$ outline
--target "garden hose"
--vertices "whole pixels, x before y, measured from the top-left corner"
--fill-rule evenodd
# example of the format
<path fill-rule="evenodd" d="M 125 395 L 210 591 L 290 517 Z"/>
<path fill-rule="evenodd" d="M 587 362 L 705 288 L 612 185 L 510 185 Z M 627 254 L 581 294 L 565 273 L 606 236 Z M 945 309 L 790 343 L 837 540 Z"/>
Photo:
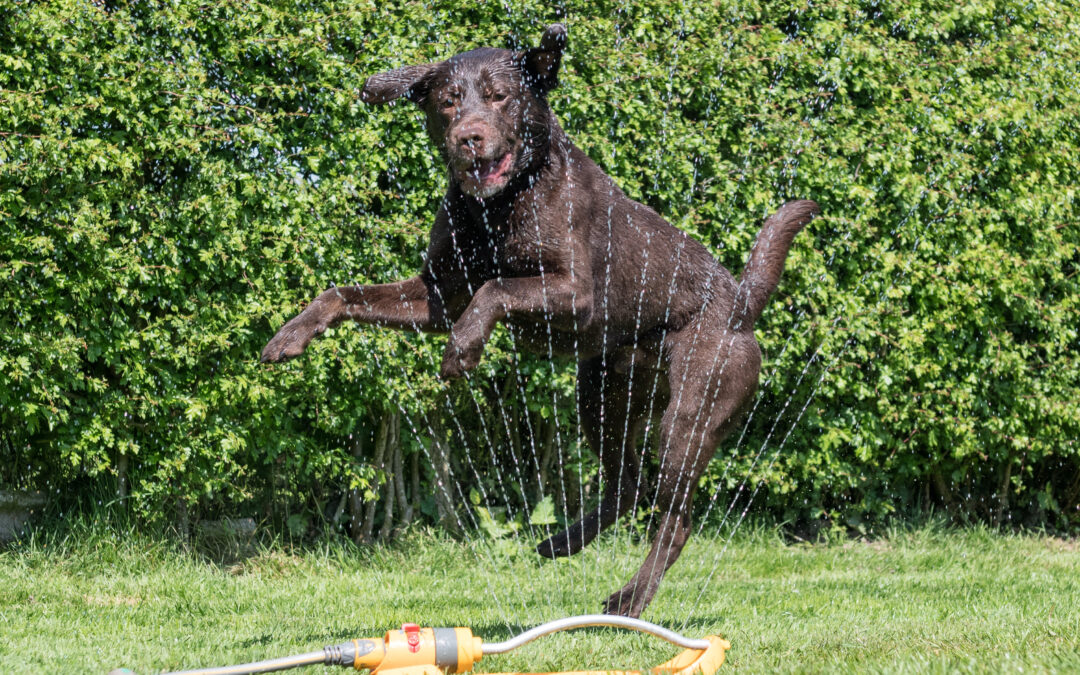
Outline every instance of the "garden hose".
<path fill-rule="evenodd" d="M 730 644 L 718 636 L 696 639 L 688 638 L 662 627 L 642 620 L 608 615 L 584 615 L 556 620 L 540 625 L 503 642 L 485 643 L 468 628 L 422 628 L 415 624 L 404 624 L 401 629 L 388 631 L 382 639 L 359 639 L 327 647 L 315 652 L 239 665 L 172 672 L 164 675 L 243 675 L 272 672 L 310 665 L 338 665 L 370 671 L 371 675 L 439 675 L 468 672 L 485 655 L 506 653 L 538 638 L 555 632 L 590 626 L 606 626 L 645 632 L 684 648 L 684 652 L 651 670 L 655 675 L 711 675 L 723 662 Z M 132 672 L 125 669 L 116 669 L 109 675 L 119 675 Z M 607 671 L 624 675 L 635 671 Z M 584 671 L 566 671 L 566 675 L 580 673 Z M 598 675 L 597 671 L 587 671 L 592 675 Z"/>

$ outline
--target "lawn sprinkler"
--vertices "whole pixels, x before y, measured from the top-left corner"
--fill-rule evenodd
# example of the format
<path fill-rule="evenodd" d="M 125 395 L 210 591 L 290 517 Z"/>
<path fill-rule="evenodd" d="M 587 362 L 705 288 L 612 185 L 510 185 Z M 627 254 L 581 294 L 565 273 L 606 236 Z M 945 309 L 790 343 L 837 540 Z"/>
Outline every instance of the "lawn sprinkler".
<path fill-rule="evenodd" d="M 651 670 L 652 675 L 712 675 L 723 663 L 730 643 L 717 635 L 701 639 L 690 639 L 660 626 L 642 620 L 606 615 L 584 615 L 556 620 L 540 625 L 503 642 L 488 643 L 473 635 L 470 628 L 422 628 L 416 624 L 404 624 L 401 629 L 388 631 L 383 638 L 357 639 L 309 653 L 233 666 L 181 671 L 164 675 L 242 675 L 271 672 L 312 665 L 338 665 L 369 671 L 371 675 L 438 675 L 467 672 L 485 656 L 505 653 L 543 636 L 560 631 L 591 626 L 608 626 L 644 632 L 684 648 L 682 653 Z M 645 675 L 640 671 L 567 671 L 551 675 Z M 128 669 L 116 669 L 108 675 L 132 674 Z M 525 675 L 505 673 L 497 675 Z"/>

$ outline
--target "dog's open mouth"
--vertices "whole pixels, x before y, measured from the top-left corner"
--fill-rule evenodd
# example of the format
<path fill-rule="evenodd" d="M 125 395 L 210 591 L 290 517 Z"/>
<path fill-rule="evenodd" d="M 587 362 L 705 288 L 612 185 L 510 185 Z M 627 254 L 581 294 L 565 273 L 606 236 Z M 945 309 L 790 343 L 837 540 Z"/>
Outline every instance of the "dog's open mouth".
<path fill-rule="evenodd" d="M 464 172 L 464 179 L 463 184 L 467 191 L 479 197 L 486 197 L 494 194 L 503 187 L 508 180 L 513 161 L 512 153 L 508 152 L 501 156 L 488 159 L 478 157 Z"/>

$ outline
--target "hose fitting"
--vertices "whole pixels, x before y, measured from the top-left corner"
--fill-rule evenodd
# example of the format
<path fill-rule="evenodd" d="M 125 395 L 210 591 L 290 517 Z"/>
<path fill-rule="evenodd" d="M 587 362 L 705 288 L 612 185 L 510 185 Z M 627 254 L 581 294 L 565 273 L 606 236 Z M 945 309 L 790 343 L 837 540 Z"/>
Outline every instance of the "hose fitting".
<path fill-rule="evenodd" d="M 360 668 L 355 664 L 371 653 L 382 646 L 376 640 L 368 639 L 354 640 L 336 645 L 324 647 L 325 665 L 335 665 Z"/>

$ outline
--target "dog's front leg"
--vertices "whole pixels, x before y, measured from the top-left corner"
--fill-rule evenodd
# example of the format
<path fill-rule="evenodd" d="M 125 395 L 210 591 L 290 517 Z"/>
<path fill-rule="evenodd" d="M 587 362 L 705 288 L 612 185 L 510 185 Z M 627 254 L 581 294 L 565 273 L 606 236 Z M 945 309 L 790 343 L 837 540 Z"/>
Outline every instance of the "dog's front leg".
<path fill-rule="evenodd" d="M 498 322 L 512 316 L 526 316 L 559 323 L 574 317 L 583 322 L 591 311 L 591 293 L 578 276 L 577 283 L 568 275 L 549 274 L 541 277 L 502 278 L 488 281 L 478 290 L 458 320 L 454 323 L 444 355 L 441 370 L 442 377 L 449 379 L 460 377 L 479 363 L 485 345 Z"/>
<path fill-rule="evenodd" d="M 450 326 L 439 294 L 433 290 L 431 282 L 421 275 L 396 283 L 361 286 L 334 287 L 320 294 L 298 315 L 285 324 L 264 348 L 260 359 L 265 362 L 283 361 L 301 354 L 309 343 L 328 328 L 348 320 L 408 330 L 432 332 L 445 332 Z"/>

